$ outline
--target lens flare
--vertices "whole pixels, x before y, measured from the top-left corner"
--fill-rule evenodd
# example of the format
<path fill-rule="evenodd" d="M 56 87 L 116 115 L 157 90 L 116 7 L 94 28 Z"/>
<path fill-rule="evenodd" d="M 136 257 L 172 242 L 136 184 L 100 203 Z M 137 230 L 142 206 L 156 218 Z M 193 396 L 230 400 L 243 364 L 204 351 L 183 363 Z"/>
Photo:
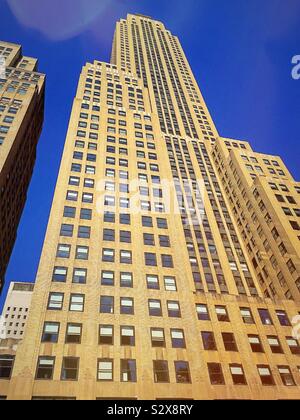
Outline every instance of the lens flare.
<path fill-rule="evenodd" d="M 96 20 L 112 4 L 112 0 L 47 0 L 6 0 L 11 10 L 20 23 L 29 28 L 37 30 L 49 39 L 56 41 L 69 39 L 79 34 L 88 28 L 90 24 Z"/>

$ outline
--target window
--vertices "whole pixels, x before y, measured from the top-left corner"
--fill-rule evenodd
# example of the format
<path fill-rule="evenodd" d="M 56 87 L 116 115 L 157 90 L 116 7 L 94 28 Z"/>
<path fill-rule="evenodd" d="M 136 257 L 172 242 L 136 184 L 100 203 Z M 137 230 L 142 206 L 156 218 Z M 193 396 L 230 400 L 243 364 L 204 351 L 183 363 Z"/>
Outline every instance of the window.
<path fill-rule="evenodd" d="M 71 357 L 64 357 L 63 360 L 61 376 L 61 380 L 64 381 L 74 381 L 78 380 L 79 360 L 79 358 Z"/>
<path fill-rule="evenodd" d="M 131 243 L 131 232 L 129 231 L 120 231 L 120 242 L 123 243 Z"/>
<path fill-rule="evenodd" d="M 60 236 L 71 237 L 73 236 L 73 232 L 74 226 L 72 225 L 66 224 L 62 224 L 61 227 Z"/>
<path fill-rule="evenodd" d="M 100 325 L 99 330 L 99 344 L 102 345 L 113 345 L 114 343 L 114 327 L 110 325 Z"/>
<path fill-rule="evenodd" d="M 122 314 L 129 315 L 133 315 L 134 313 L 134 302 L 133 298 L 129 298 L 121 297 L 120 300 L 120 313 Z"/>
<path fill-rule="evenodd" d="M 161 300 L 149 300 L 148 302 L 149 312 L 149 316 L 162 316 Z"/>
<path fill-rule="evenodd" d="M 53 378 L 55 359 L 54 357 L 39 357 L 37 366 L 36 379 L 39 380 L 52 380 Z"/>
<path fill-rule="evenodd" d="M 273 325 L 273 322 L 268 310 L 266 309 L 258 309 L 259 314 L 261 319 L 262 324 L 265 325 Z"/>
<path fill-rule="evenodd" d="M 145 265 L 148 266 L 157 266 L 157 261 L 156 254 L 152 253 L 146 253 L 144 254 L 145 258 Z"/>
<path fill-rule="evenodd" d="M 203 304 L 198 304 L 196 305 L 196 309 L 198 316 L 198 320 L 205 321 L 209 321 L 210 319 L 210 318 L 207 305 Z"/>
<path fill-rule="evenodd" d="M 191 383 L 191 378 L 190 374 L 189 363 L 188 362 L 180 361 L 176 361 L 175 363 L 174 361 L 176 378 L 177 383 Z"/>
<path fill-rule="evenodd" d="M 132 288 L 133 286 L 133 274 L 131 273 L 121 272 L 120 275 L 120 287 L 127 288 Z"/>
<path fill-rule="evenodd" d="M 56 253 L 57 258 L 68 258 L 70 257 L 70 253 L 71 247 L 70 245 L 59 244 L 57 250 L 57 255 Z"/>
<path fill-rule="evenodd" d="M 59 334 L 60 325 L 59 323 L 55 323 L 47 322 L 44 324 L 44 328 L 41 341 L 44 343 L 57 343 Z"/>
<path fill-rule="evenodd" d="M 170 382 L 169 373 L 168 363 L 167 361 L 157 360 L 153 362 L 154 382 L 157 383 L 168 383 Z"/>
<path fill-rule="evenodd" d="M 153 328 L 151 330 L 151 335 L 152 347 L 165 347 L 166 345 L 165 341 L 164 330 L 163 329 Z"/>
<path fill-rule="evenodd" d="M 250 325 L 255 323 L 253 318 L 251 310 L 248 308 L 240 308 L 240 312 L 244 323 Z"/>
<path fill-rule="evenodd" d="M 63 216 L 67 218 L 75 218 L 76 210 L 76 208 L 74 207 L 65 206 L 64 208 L 64 212 Z M 62 225 L 61 230 L 61 232 L 63 231 L 65 226 L 72 226 L 72 235 L 73 233 L 73 225 Z M 62 236 L 69 236 L 67 235 L 62 235 L 62 232 L 61 235 Z"/>
<path fill-rule="evenodd" d="M 48 302 L 48 306 L 47 309 L 50 310 L 62 310 L 63 305 L 64 295 L 63 293 L 58 293 L 52 292 L 54 293 L 50 293 Z"/>
<path fill-rule="evenodd" d="M 162 264 L 163 267 L 172 268 L 174 267 L 173 260 L 173 259 L 171 255 L 163 255 L 161 256 Z"/>
<path fill-rule="evenodd" d="M 15 358 L 15 356 L 7 355 L 0 355 L 0 379 L 10 379 L 11 377 L 12 372 Z"/>
<path fill-rule="evenodd" d="M 98 359 L 97 379 L 99 381 L 113 381 L 113 360 L 109 359 L 100 359 L 99 361 Z"/>
<path fill-rule="evenodd" d="M 230 322 L 230 320 L 227 311 L 226 307 L 222 306 L 217 306 L 215 307 L 218 320 L 218 321 L 223 322 Z"/>
<path fill-rule="evenodd" d="M 125 250 L 121 250 L 120 253 L 120 263 L 125 264 L 132 264 L 132 252 L 130 251 Z"/>
<path fill-rule="evenodd" d="M 167 304 L 168 316 L 172 318 L 181 318 L 181 311 L 179 302 L 175 301 L 168 301 Z"/>
<path fill-rule="evenodd" d="M 292 354 L 297 355 L 299 355 L 300 353 L 300 348 L 299 344 L 297 340 L 291 337 L 286 337 L 286 340 Z"/>
<path fill-rule="evenodd" d="M 102 254 L 102 261 L 105 262 L 114 262 L 115 260 L 115 253 L 114 249 L 103 249 Z"/>
<path fill-rule="evenodd" d="M 204 350 L 209 351 L 216 351 L 217 349 L 215 338 L 213 332 L 201 332 L 202 339 Z"/>
<path fill-rule="evenodd" d="M 76 249 L 76 259 L 83 260 L 88 260 L 89 252 L 89 247 L 83 246 L 77 246 Z"/>
<path fill-rule="evenodd" d="M 120 214 L 120 219 L 119 217 L 120 223 L 121 224 L 126 225 L 130 225 L 131 223 L 131 216 L 128 214 Z"/>
<path fill-rule="evenodd" d="M 73 283 L 78 284 L 86 284 L 87 278 L 87 269 L 85 269 L 75 268 L 73 272 Z"/>
<path fill-rule="evenodd" d="M 159 237 L 160 246 L 163 247 L 170 247 L 170 241 L 169 236 L 161 235 Z"/>
<path fill-rule="evenodd" d="M 152 234 L 144 233 L 143 236 L 144 241 L 144 245 L 149 246 L 155 246 L 155 244 L 154 235 Z"/>
<path fill-rule="evenodd" d="M 52 281 L 55 282 L 66 282 L 67 278 L 68 269 L 65 267 L 55 267 L 53 272 Z"/>
<path fill-rule="evenodd" d="M 274 379 L 270 369 L 269 366 L 262 365 L 258 365 L 260 366 L 257 366 L 259 375 L 261 379 L 262 383 L 262 385 L 266 386 L 270 386 L 275 385 Z"/>
<path fill-rule="evenodd" d="M 255 335 L 248 335 L 249 343 L 251 347 L 253 353 L 264 353 L 264 350 L 260 339 L 259 336 Z"/>
<path fill-rule="evenodd" d="M 296 384 L 290 369 L 288 366 L 278 366 L 278 370 L 281 377 L 282 381 L 285 386 L 296 386 Z"/>
<path fill-rule="evenodd" d="M 102 271 L 101 278 L 101 285 L 106 286 L 114 286 L 114 272 L 110 271 Z"/>
<path fill-rule="evenodd" d="M 136 382 L 137 380 L 137 374 L 136 361 L 134 360 L 123 359 L 122 361 L 121 359 L 121 367 L 120 371 L 121 375 L 121 382 Z"/>
<path fill-rule="evenodd" d="M 78 238 L 88 239 L 90 238 L 90 234 L 91 228 L 86 226 L 79 226 L 78 231 Z"/>
<path fill-rule="evenodd" d="M 93 210 L 89 209 L 82 208 L 80 212 L 80 219 L 85 220 L 92 220 L 92 211 Z"/>
<path fill-rule="evenodd" d="M 278 337 L 274 336 L 268 336 L 267 338 L 271 349 L 274 354 L 282 354 L 283 352 L 282 346 L 281 345 L 278 339 Z"/>
<path fill-rule="evenodd" d="M 285 311 L 277 310 L 276 313 L 281 326 L 291 326 L 289 319 Z"/>
<path fill-rule="evenodd" d="M 175 348 L 186 348 L 185 338 L 184 333 L 184 331 L 179 329 L 171 329 L 171 337 L 172 347 Z"/>
<path fill-rule="evenodd" d="M 208 370 L 211 384 L 214 385 L 225 385 L 225 382 L 223 374 L 221 365 L 216 363 L 208 363 Z"/>
<path fill-rule="evenodd" d="M 153 222 L 151 217 L 143 216 L 142 219 L 142 226 L 145 227 L 153 227 Z"/>
<path fill-rule="evenodd" d="M 159 280 L 158 276 L 152 275 L 146 275 L 147 288 L 151 290 L 158 290 L 160 289 Z"/>
<path fill-rule="evenodd" d="M 121 336 L 120 340 L 120 344 L 123 346 L 135 346 L 135 331 L 134 327 L 126 326 L 121 326 L 120 331 Z"/>
<path fill-rule="evenodd" d="M 177 292 L 177 288 L 176 279 L 173 277 L 164 277 L 164 283 L 166 292 L 167 291 L 173 292 Z"/>
<path fill-rule="evenodd" d="M 84 310 L 84 299 L 85 301 L 84 295 L 75 294 L 71 294 L 70 301 L 70 305 L 69 310 L 73 312 L 83 312 Z"/>
<path fill-rule="evenodd" d="M 67 324 L 66 338 L 65 342 L 67 343 L 65 344 L 79 344 L 81 343 L 82 333 L 82 325 L 80 324 L 76 324 L 71 323 Z"/>
<path fill-rule="evenodd" d="M 115 240 L 115 231 L 111 229 L 104 229 L 103 232 L 103 241 L 109 241 L 114 242 Z"/>
<path fill-rule="evenodd" d="M 224 347 L 226 351 L 237 352 L 238 350 L 235 340 L 234 334 L 232 333 L 222 333 L 223 343 L 224 343 Z"/>
<path fill-rule="evenodd" d="M 231 364 L 230 367 L 233 383 L 236 385 L 247 385 L 247 383 L 246 379 L 242 365 L 235 364 Z"/>
<path fill-rule="evenodd" d="M 114 297 L 108 296 L 101 296 L 100 301 L 100 313 L 114 314 Z"/>

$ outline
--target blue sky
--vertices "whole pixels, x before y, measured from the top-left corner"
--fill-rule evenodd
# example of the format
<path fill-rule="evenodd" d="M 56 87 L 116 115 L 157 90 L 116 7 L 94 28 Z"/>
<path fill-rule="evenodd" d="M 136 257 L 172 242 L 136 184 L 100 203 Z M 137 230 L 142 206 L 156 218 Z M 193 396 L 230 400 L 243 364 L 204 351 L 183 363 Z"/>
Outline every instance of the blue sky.
<path fill-rule="evenodd" d="M 85 62 L 94 60 L 109 61 L 115 22 L 129 12 L 146 14 L 163 21 L 171 31 L 179 36 L 216 124 L 221 135 L 250 141 L 255 150 L 281 156 L 297 180 L 300 180 L 300 132 L 299 128 L 300 100 L 300 81 L 291 79 L 292 57 L 300 54 L 300 0 L 253 0 L 249 1 L 231 0 L 106 0 L 0 0 L 0 39 L 23 44 L 23 53 L 39 58 L 39 70 L 47 74 L 46 108 L 44 128 L 39 144 L 37 162 L 28 195 L 27 205 L 20 224 L 17 240 L 7 273 L 5 293 L 10 280 L 33 281 L 36 274 L 66 133 L 72 103 L 80 70 Z M 0 299 L 0 309 L 3 302 L 3 295 Z"/>

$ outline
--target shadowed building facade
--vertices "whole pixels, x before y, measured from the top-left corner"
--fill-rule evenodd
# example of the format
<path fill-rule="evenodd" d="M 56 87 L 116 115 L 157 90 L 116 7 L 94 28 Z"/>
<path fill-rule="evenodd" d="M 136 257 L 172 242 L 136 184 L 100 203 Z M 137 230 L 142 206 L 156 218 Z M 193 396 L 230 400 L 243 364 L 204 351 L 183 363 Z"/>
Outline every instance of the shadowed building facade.
<path fill-rule="evenodd" d="M 33 170 L 36 157 L 36 149 L 42 128 L 44 112 L 44 92 L 45 76 L 37 72 L 37 59 L 23 56 L 21 46 L 0 41 L 0 58 L 1 62 L 0 81 L 0 292 L 3 288 L 5 272 L 13 249 L 16 238 L 18 226 L 26 200 L 27 193 Z"/>
<path fill-rule="evenodd" d="M 127 19 L 117 23 L 110 64 L 97 61 L 85 65 L 81 73 L 71 115 L 61 166 L 39 268 L 26 334 L 13 366 L 0 381 L 0 394 L 7 399 L 285 399 L 300 397 L 299 344 L 292 331 L 292 321 L 299 311 L 299 232 L 300 184 L 295 182 L 279 157 L 256 154 L 247 142 L 223 138 L 219 136 L 177 37 L 173 36 L 160 22 L 142 15 L 128 15 Z"/>

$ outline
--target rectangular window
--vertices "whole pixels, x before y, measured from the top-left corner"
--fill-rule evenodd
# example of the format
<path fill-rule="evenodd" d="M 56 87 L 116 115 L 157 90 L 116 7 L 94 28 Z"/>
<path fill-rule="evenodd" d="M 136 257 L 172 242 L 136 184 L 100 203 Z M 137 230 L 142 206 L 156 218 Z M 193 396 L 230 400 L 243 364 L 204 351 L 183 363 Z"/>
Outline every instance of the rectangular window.
<path fill-rule="evenodd" d="M 284 386 L 296 386 L 296 384 L 294 378 L 290 369 L 288 366 L 278 366 L 278 370 L 282 380 Z"/>
<path fill-rule="evenodd" d="M 65 340 L 66 344 L 81 344 L 82 332 L 82 325 L 80 324 L 76 324 L 71 323 L 67 324 L 66 338 Z"/>
<path fill-rule="evenodd" d="M 164 277 L 164 283 L 166 292 L 167 291 L 173 292 L 177 292 L 177 288 L 176 279 L 173 277 Z"/>
<path fill-rule="evenodd" d="M 130 315 L 134 315 L 134 302 L 133 298 L 121 297 L 120 300 L 120 312 L 121 314 Z"/>
<path fill-rule="evenodd" d="M 101 285 L 106 286 L 114 286 L 114 272 L 110 271 L 102 271 L 101 276 Z"/>
<path fill-rule="evenodd" d="M 39 357 L 37 366 L 36 379 L 39 380 L 52 380 L 53 378 L 54 369 L 55 359 L 54 357 Z"/>
<path fill-rule="evenodd" d="M 98 359 L 97 379 L 99 381 L 113 381 L 113 360 L 111 359 L 100 359 L 99 361 Z"/>
<path fill-rule="evenodd" d="M 49 296 L 48 305 L 47 309 L 50 310 L 62 310 L 63 306 L 64 295 L 63 293 L 59 293 L 51 292 Z"/>
<path fill-rule="evenodd" d="M 203 345 L 204 350 L 209 351 L 216 351 L 217 349 L 215 338 L 213 332 L 201 332 L 202 339 Z"/>
<path fill-rule="evenodd" d="M 60 236 L 68 237 L 72 237 L 73 236 L 73 232 L 74 226 L 69 224 L 62 224 L 61 227 Z M 70 217 L 69 215 L 68 217 Z"/>
<path fill-rule="evenodd" d="M 172 347 L 175 348 L 186 348 L 186 346 L 184 332 L 183 330 L 175 329 L 171 329 L 171 337 Z"/>
<path fill-rule="evenodd" d="M 176 381 L 178 383 L 191 383 L 191 378 L 190 374 L 189 363 L 187 362 L 181 361 L 177 361 L 175 362 L 174 363 L 175 367 Z"/>
<path fill-rule="evenodd" d="M 135 329 L 134 327 L 126 326 L 121 326 L 120 329 L 120 336 L 121 334 L 120 340 L 120 344 L 123 346 L 135 346 Z"/>
<path fill-rule="evenodd" d="M 72 282 L 76 284 L 86 284 L 87 280 L 87 269 L 74 268 L 73 274 L 73 278 Z"/>
<path fill-rule="evenodd" d="M 237 352 L 238 350 L 235 340 L 234 334 L 232 333 L 222 333 L 222 336 L 225 350 L 228 351 L 233 352 Z"/>
<path fill-rule="evenodd" d="M 89 252 L 89 247 L 81 246 L 77 246 L 76 249 L 76 259 L 83 260 L 88 260 Z"/>
<path fill-rule="evenodd" d="M 210 319 L 210 318 L 207 305 L 203 304 L 198 304 L 196 305 L 196 309 L 198 316 L 198 320 L 203 321 L 209 321 Z"/>
<path fill-rule="evenodd" d="M 115 260 L 115 253 L 114 249 L 103 249 L 102 254 L 102 261 L 105 262 L 114 262 Z"/>
<path fill-rule="evenodd" d="M 71 247 L 70 245 L 59 244 L 57 250 L 56 258 L 64 258 L 68 259 L 70 257 L 70 253 Z"/>
<path fill-rule="evenodd" d="M 114 327 L 110 325 L 100 325 L 99 330 L 99 344 L 102 345 L 113 345 L 114 343 Z"/>
<path fill-rule="evenodd" d="M 255 335 L 248 335 L 249 343 L 251 347 L 253 353 L 264 353 L 264 350 L 260 339 L 259 336 Z"/>
<path fill-rule="evenodd" d="M 152 253 L 144 253 L 145 261 L 145 265 L 148 266 L 157 266 L 157 261 L 156 254 Z"/>
<path fill-rule="evenodd" d="M 120 377 L 121 382 L 137 382 L 137 374 L 136 361 L 134 360 L 122 359 L 121 362 L 121 367 L 120 371 L 121 375 L 121 379 Z"/>
<path fill-rule="evenodd" d="M 154 382 L 157 383 L 168 383 L 170 382 L 169 373 L 168 363 L 167 361 L 157 360 L 153 362 Z"/>
<path fill-rule="evenodd" d="M 66 282 L 67 278 L 68 269 L 65 267 L 54 267 L 54 269 L 52 279 L 53 282 Z"/>
<path fill-rule="evenodd" d="M 265 325 L 273 325 L 273 322 L 269 312 L 267 309 L 258 309 L 259 314 L 261 319 L 262 324 Z"/>
<path fill-rule="evenodd" d="M 214 385 L 225 385 L 225 382 L 221 365 L 216 363 L 208 363 L 208 370 L 211 384 Z"/>
<path fill-rule="evenodd" d="M 84 310 L 84 302 L 85 298 L 84 295 L 75 294 L 71 294 L 70 299 L 70 305 L 69 310 L 73 312 L 83 312 Z"/>
<path fill-rule="evenodd" d="M 79 226 L 78 231 L 78 238 L 88 239 L 90 238 L 91 228 L 87 226 Z"/>
<path fill-rule="evenodd" d="M 15 356 L 7 355 L 0 355 L 0 379 L 10 379 L 11 377 L 12 372 L 15 358 Z"/>
<path fill-rule="evenodd" d="M 240 312 L 244 323 L 249 325 L 254 324 L 254 321 L 251 310 L 248 308 L 240 308 Z"/>
<path fill-rule="evenodd" d="M 114 297 L 108 296 L 101 296 L 100 301 L 100 313 L 114 314 Z"/>
<path fill-rule="evenodd" d="M 247 383 L 246 379 L 242 365 L 235 364 L 231 364 L 230 367 L 232 378 L 234 385 L 247 385 Z"/>
<path fill-rule="evenodd" d="M 120 274 L 120 287 L 125 288 L 133 288 L 133 277 L 132 273 L 128 273 L 122 272 Z"/>
<path fill-rule="evenodd" d="M 146 275 L 147 288 L 151 290 L 158 290 L 160 289 L 159 280 L 158 276 L 152 275 Z"/>
<path fill-rule="evenodd" d="M 61 376 L 61 380 L 64 381 L 76 381 L 78 380 L 79 362 L 79 358 L 71 357 L 64 357 L 63 359 Z"/>
<path fill-rule="evenodd" d="M 175 301 L 168 301 L 167 304 L 168 316 L 172 318 L 181 318 L 181 311 L 179 302 Z"/>
<path fill-rule="evenodd" d="M 269 366 L 262 365 L 258 365 L 260 366 L 257 366 L 259 375 L 261 379 L 262 385 L 267 386 L 271 386 L 275 385 L 274 379 Z"/>
<path fill-rule="evenodd" d="M 278 337 L 274 336 L 267 336 L 268 342 L 273 353 L 276 354 L 282 354 L 283 352 L 283 350 L 279 340 Z"/>
<path fill-rule="evenodd" d="M 222 306 L 217 306 L 215 307 L 218 320 L 218 321 L 223 322 L 230 322 L 230 321 L 226 307 Z"/>
<path fill-rule="evenodd" d="M 46 322 L 44 325 L 44 327 L 41 341 L 44 343 L 57 343 L 59 334 L 60 324 L 58 323 Z"/>
<path fill-rule="evenodd" d="M 165 347 L 166 345 L 165 341 L 164 330 L 163 329 L 153 328 L 151 330 L 151 335 L 152 347 Z"/>

